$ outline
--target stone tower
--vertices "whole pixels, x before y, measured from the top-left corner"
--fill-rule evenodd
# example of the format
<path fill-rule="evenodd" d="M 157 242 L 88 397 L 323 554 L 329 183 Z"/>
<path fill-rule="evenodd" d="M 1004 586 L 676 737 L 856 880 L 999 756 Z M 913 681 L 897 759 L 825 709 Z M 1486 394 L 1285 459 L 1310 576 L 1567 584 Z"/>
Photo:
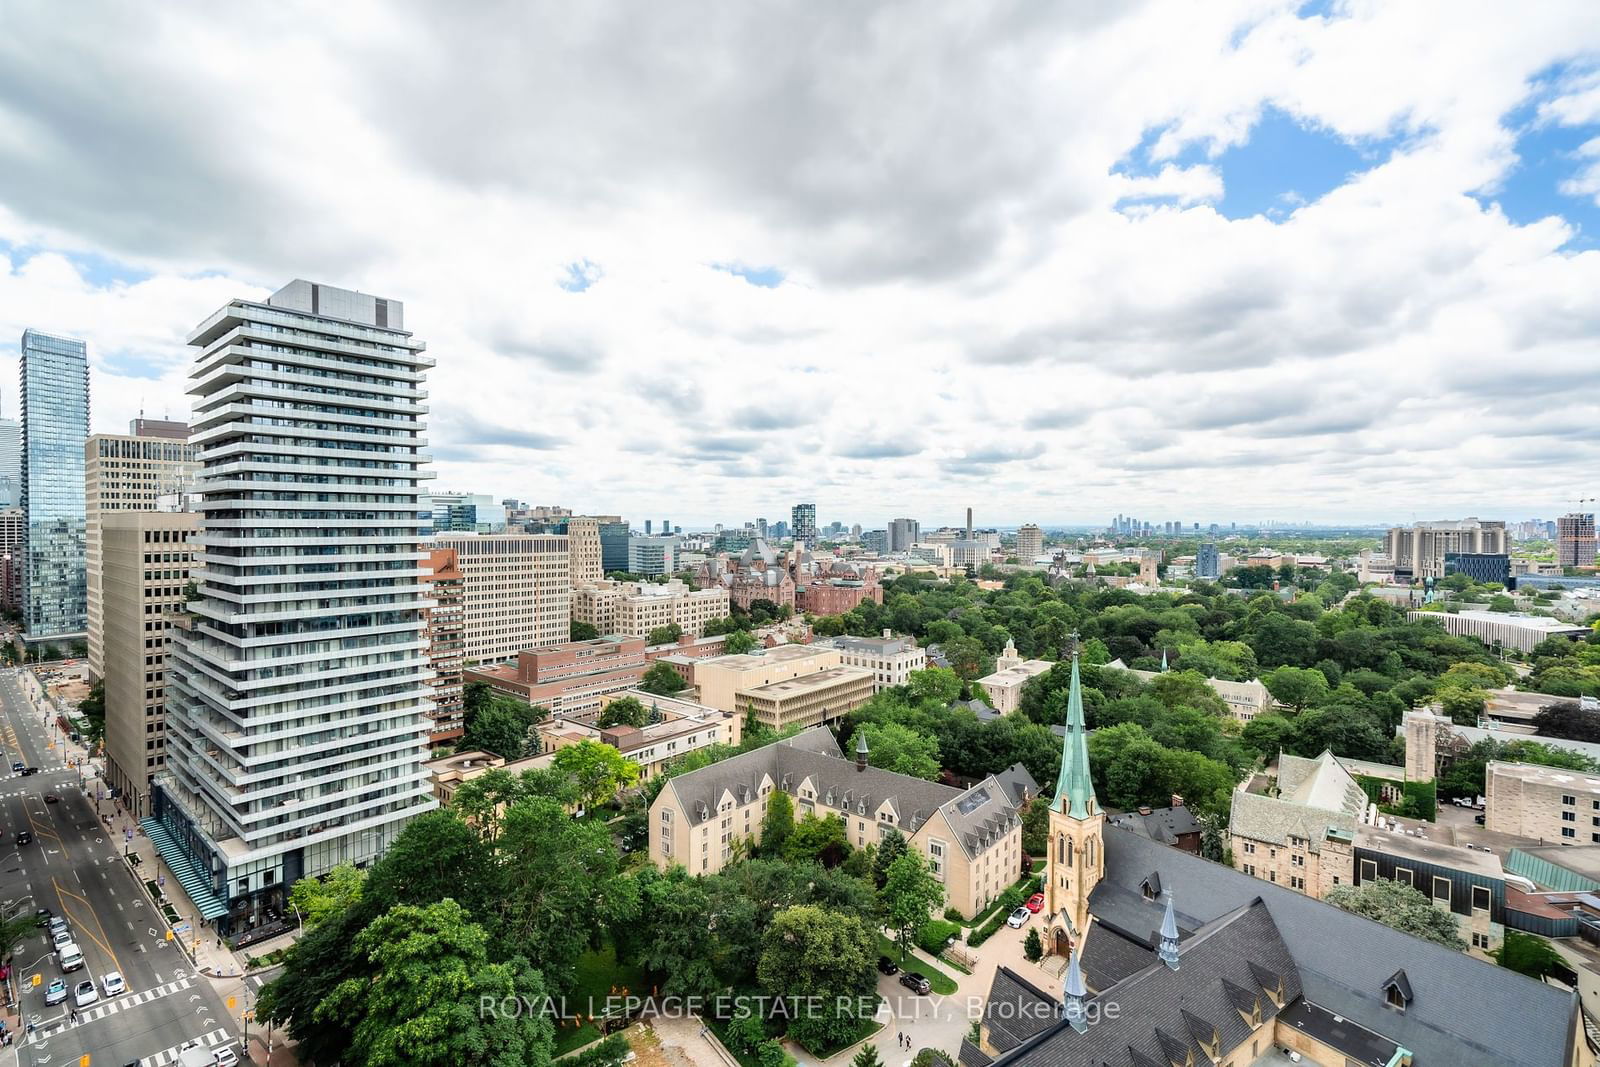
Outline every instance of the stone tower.
<path fill-rule="evenodd" d="M 1045 891 L 1050 950 L 1064 955 L 1080 942 L 1087 928 L 1089 897 L 1104 871 L 1103 834 L 1104 813 L 1099 807 L 1091 781 L 1081 689 L 1078 652 L 1074 635 L 1068 711 L 1061 767 L 1048 815 L 1049 845 Z"/>

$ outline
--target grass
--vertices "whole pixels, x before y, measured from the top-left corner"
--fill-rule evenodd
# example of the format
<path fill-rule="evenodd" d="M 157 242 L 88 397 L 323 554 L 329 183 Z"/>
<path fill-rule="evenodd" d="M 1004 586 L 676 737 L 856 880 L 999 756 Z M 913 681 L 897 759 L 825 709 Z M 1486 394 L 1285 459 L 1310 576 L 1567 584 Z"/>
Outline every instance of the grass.
<path fill-rule="evenodd" d="M 584 1023 L 575 1027 L 564 1024 L 558 1026 L 553 1047 L 553 1055 L 560 1056 L 600 1039 L 601 1033 L 593 1023 Z"/>
<path fill-rule="evenodd" d="M 804 1044 L 799 1045 L 818 1060 L 825 1060 L 845 1049 L 867 1038 L 883 1028 L 884 1024 L 877 1022 L 875 1018 L 868 1018 L 863 1020 L 855 1034 L 843 1042 L 831 1048 L 817 1050 L 809 1049 Z"/>
<path fill-rule="evenodd" d="M 574 1012 L 585 1017 L 606 1012 L 608 997 L 644 993 L 647 980 L 641 967 L 617 961 L 614 945 L 609 942 L 600 949 L 586 952 L 579 958 L 575 968 L 576 985 L 569 1002 Z M 560 1055 L 596 1040 L 602 1035 L 594 1022 L 569 1020 L 557 1026 L 554 1054 Z"/>
<path fill-rule="evenodd" d="M 900 964 L 903 972 L 919 974 L 929 981 L 932 992 L 941 995 L 951 995 L 957 992 L 956 982 L 942 971 L 907 952 L 904 962 L 901 963 L 899 946 L 880 932 L 878 936 L 879 950 L 881 954 Z"/>

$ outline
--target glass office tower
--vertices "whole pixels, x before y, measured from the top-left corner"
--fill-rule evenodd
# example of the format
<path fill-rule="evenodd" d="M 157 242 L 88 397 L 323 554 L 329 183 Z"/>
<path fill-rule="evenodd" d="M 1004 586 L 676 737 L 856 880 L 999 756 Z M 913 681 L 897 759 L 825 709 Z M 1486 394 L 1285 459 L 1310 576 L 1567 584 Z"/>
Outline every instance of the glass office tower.
<path fill-rule="evenodd" d="M 27 641 L 34 643 L 76 639 L 86 635 L 85 447 L 89 423 L 89 385 L 85 342 L 29 330 L 23 333 L 19 365 L 21 393 L 21 502 L 27 526 L 22 585 L 22 611 Z"/>

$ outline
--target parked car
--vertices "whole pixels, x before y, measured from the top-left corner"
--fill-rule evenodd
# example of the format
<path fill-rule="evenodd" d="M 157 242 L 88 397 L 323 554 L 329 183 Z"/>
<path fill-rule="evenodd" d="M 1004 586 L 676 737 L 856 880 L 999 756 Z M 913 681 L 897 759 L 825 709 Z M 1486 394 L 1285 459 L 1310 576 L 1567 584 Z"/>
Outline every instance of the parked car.
<path fill-rule="evenodd" d="M 50 981 L 45 990 L 44 999 L 46 1006 L 52 1006 L 64 1002 L 68 994 L 66 983 L 64 979 L 59 977 Z"/>
<path fill-rule="evenodd" d="M 52 804 L 59 803 L 60 799 L 59 795 L 52 793 L 46 793 L 43 797 L 44 802 L 47 804 Z"/>
<path fill-rule="evenodd" d="M 14 772 L 22 772 L 26 765 L 20 761 L 14 761 L 11 766 L 11 770 Z"/>
<path fill-rule="evenodd" d="M 233 1045 L 224 1045 L 214 1050 L 216 1067 L 235 1067 L 240 1062 L 238 1054 Z"/>
<path fill-rule="evenodd" d="M 74 1000 L 75 1006 L 80 1008 L 85 1007 L 99 1000 L 99 994 L 93 979 L 85 979 L 76 985 L 74 993 Z"/>
<path fill-rule="evenodd" d="M 1034 893 L 1026 902 L 1025 906 L 1030 912 L 1037 913 L 1041 911 L 1045 901 L 1045 897 L 1043 893 Z"/>
<path fill-rule="evenodd" d="M 1021 906 L 1011 913 L 1007 920 L 1007 926 L 1014 928 L 1020 928 L 1031 918 L 1033 914 L 1026 906 Z"/>
<path fill-rule="evenodd" d="M 73 936 L 70 931 L 65 930 L 52 931 L 53 950 L 58 950 L 64 946 L 73 943 Z"/>
<path fill-rule="evenodd" d="M 68 973 L 84 967 L 84 958 L 82 952 L 75 943 L 70 942 L 58 949 L 58 962 L 63 973 Z"/>
<path fill-rule="evenodd" d="M 68 928 L 68 921 L 63 917 L 51 915 L 48 920 L 48 925 L 51 932 L 54 933 Z"/>
<path fill-rule="evenodd" d="M 49 925 L 54 917 L 52 909 L 45 907 L 41 907 L 35 911 L 37 926 L 44 927 Z"/>
<path fill-rule="evenodd" d="M 923 976 L 910 972 L 900 974 L 898 981 L 904 986 L 918 995 L 927 995 L 932 990 L 929 981 Z"/>
<path fill-rule="evenodd" d="M 37 774 L 39 770 L 37 767 L 28 766 L 23 768 L 20 773 L 24 776 L 28 776 Z"/>
<path fill-rule="evenodd" d="M 120 972 L 113 971 L 101 976 L 101 990 L 106 997 L 112 997 L 126 992 L 126 987 L 124 979 Z"/>
<path fill-rule="evenodd" d="M 880 973 L 886 976 L 891 976 L 896 974 L 899 969 L 897 964 L 889 957 L 880 955 L 877 962 L 877 966 Z"/>
<path fill-rule="evenodd" d="M 17 846 L 26 845 L 32 843 L 33 837 L 30 831 L 23 830 L 17 832 L 15 839 Z"/>

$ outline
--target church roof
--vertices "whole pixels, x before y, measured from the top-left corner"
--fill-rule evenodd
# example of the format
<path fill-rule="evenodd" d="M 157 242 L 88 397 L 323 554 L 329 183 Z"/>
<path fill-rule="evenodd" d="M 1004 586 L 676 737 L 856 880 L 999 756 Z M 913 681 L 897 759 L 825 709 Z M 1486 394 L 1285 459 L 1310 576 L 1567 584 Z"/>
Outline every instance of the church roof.
<path fill-rule="evenodd" d="M 1075 647 L 1072 656 L 1068 710 L 1061 766 L 1051 808 L 1076 819 L 1084 819 L 1099 811 L 1090 775 L 1086 727 L 1082 699 L 1078 652 Z"/>

